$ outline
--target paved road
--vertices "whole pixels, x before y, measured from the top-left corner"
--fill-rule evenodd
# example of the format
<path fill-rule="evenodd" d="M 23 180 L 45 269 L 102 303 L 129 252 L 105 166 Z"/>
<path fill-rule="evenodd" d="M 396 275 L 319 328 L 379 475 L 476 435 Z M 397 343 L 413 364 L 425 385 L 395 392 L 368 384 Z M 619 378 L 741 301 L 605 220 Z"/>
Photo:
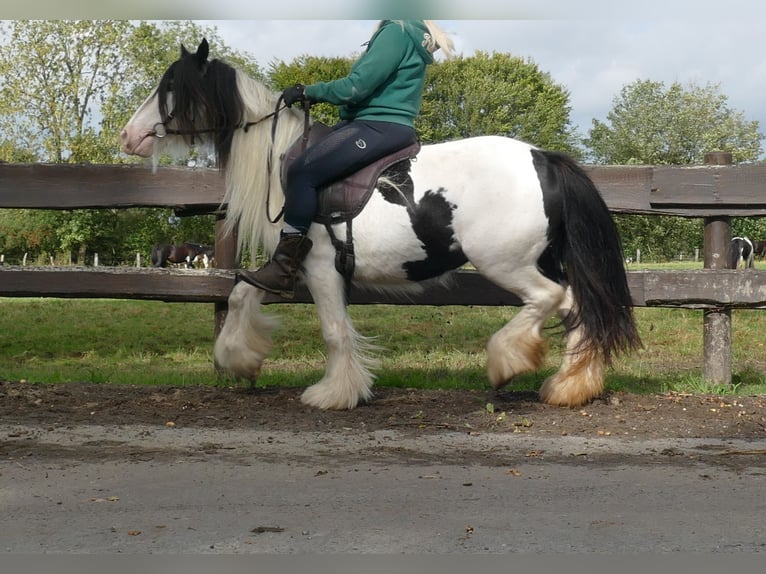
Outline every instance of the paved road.
<path fill-rule="evenodd" d="M 606 437 L 532 437 L 521 434 L 417 433 L 392 431 L 272 432 L 138 426 L 50 428 L 0 424 L 0 552 L 131 553 L 509 553 L 756 552 L 766 550 L 766 442 L 675 439 L 643 441 Z"/>

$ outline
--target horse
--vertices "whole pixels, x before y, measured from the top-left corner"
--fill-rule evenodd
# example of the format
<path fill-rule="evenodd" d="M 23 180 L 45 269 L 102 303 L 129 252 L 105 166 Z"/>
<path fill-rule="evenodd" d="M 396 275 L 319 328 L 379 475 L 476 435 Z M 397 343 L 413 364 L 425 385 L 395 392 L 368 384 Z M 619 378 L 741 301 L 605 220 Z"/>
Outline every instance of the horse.
<path fill-rule="evenodd" d="M 746 237 L 735 237 L 730 240 L 727 261 L 729 269 L 750 268 L 754 268 L 754 246 L 752 241 Z"/>
<path fill-rule="evenodd" d="M 488 381 L 496 391 L 520 374 L 541 369 L 547 352 L 543 329 L 546 320 L 558 315 L 565 347 L 560 368 L 543 382 L 537 394 L 543 403 L 568 407 L 587 404 L 603 393 L 605 371 L 614 357 L 641 347 L 619 236 L 606 204 L 585 170 L 566 154 L 542 149 L 510 137 L 489 135 L 423 145 L 409 169 L 413 187 L 408 193 L 381 193 L 382 178 L 353 221 L 354 287 L 418 294 L 434 284 L 449 286 L 454 272 L 467 263 L 486 278 L 520 298 L 522 305 L 513 318 L 489 338 L 486 347 Z M 120 132 L 122 152 L 148 159 L 175 149 L 186 155 L 194 140 L 213 148 L 225 181 L 225 232 L 238 231 L 238 249 L 274 251 L 281 229 L 278 213 L 285 202 L 279 161 L 304 135 L 304 123 L 318 124 L 298 107 L 279 106 L 280 97 L 260 81 L 220 59 L 209 59 L 209 45 L 204 38 L 194 53 L 181 44 L 179 58 L 165 70 L 158 84 Z M 327 351 L 324 376 L 301 392 L 302 403 L 320 409 L 352 409 L 373 399 L 377 348 L 371 337 L 358 333 L 348 313 L 346 283 L 334 263 L 337 254 L 330 234 L 350 232 L 350 222 L 328 225 L 313 224 L 308 233 L 314 244 L 299 273 L 313 299 Z M 271 347 L 278 318 L 262 312 L 264 292 L 243 281 L 235 281 L 228 299 L 228 313 L 214 345 L 214 362 L 220 370 L 256 382 Z"/>
<path fill-rule="evenodd" d="M 753 254 L 755 258 L 763 259 L 766 255 L 766 241 L 760 240 L 752 240 L 753 250 Z"/>
<path fill-rule="evenodd" d="M 215 264 L 214 248 L 202 245 L 200 250 L 197 254 L 192 261 L 192 265 L 196 267 L 200 264 L 206 269 L 213 267 Z"/>
<path fill-rule="evenodd" d="M 179 245 L 167 244 L 156 244 L 152 247 L 151 260 L 154 267 L 167 267 L 167 263 L 173 263 L 179 265 L 183 265 L 187 268 L 193 268 L 195 261 L 207 251 L 212 249 L 200 244 L 189 242 L 185 242 Z"/>

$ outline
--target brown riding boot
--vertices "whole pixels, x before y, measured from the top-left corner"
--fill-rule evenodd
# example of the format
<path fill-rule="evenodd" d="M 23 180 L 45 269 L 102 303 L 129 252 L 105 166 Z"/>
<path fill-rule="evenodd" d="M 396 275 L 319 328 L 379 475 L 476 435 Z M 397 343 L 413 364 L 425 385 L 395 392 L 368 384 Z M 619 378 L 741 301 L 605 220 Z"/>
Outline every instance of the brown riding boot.
<path fill-rule="evenodd" d="M 288 234 L 282 236 L 276 249 L 268 263 L 254 271 L 242 271 L 238 272 L 238 278 L 256 287 L 285 298 L 293 299 L 297 272 L 313 245 L 313 242 L 303 234 Z"/>

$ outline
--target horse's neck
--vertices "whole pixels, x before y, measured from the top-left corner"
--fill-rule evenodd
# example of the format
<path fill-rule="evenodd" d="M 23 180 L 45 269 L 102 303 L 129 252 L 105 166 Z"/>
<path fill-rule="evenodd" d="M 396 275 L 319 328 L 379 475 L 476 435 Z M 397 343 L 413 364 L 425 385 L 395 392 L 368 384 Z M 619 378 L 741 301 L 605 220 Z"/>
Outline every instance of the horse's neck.
<path fill-rule="evenodd" d="M 300 134 L 303 128 L 302 114 L 294 109 L 284 109 L 277 115 L 276 126 L 272 137 L 273 121 L 268 115 L 275 111 L 277 97 L 260 83 L 238 71 L 238 85 L 245 108 L 244 121 L 249 122 L 260 121 L 246 131 L 238 130 L 234 135 L 226 176 L 227 227 L 231 230 L 238 225 L 238 238 L 240 250 L 248 248 L 253 255 L 260 246 L 268 253 L 272 253 L 278 241 L 281 222 L 271 223 L 284 206 L 284 195 L 280 180 L 280 157 Z"/>

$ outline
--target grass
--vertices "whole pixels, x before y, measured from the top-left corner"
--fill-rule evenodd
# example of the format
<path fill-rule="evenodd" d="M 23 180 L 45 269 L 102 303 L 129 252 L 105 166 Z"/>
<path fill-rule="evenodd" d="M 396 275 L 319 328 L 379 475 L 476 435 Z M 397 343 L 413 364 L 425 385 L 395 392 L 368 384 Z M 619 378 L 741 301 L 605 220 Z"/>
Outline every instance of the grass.
<path fill-rule="evenodd" d="M 0 299 L 0 380 L 26 380 L 32 382 L 90 381 L 94 383 L 202 385 L 231 384 L 217 376 L 213 368 L 213 304 L 167 303 L 148 301 L 40 299 L 5 299 Z M 350 311 L 359 332 L 375 336 L 375 343 L 381 347 L 378 385 L 395 387 L 478 389 L 487 387 L 484 347 L 488 338 L 517 312 L 516 308 L 375 306 L 351 306 Z M 702 379 L 703 312 L 683 309 L 636 308 L 636 318 L 646 348 L 616 360 L 607 377 L 607 388 L 635 393 L 666 392 L 766 394 L 766 313 L 755 310 L 734 310 L 732 322 L 734 385 L 724 388 L 708 387 Z M 267 310 L 282 317 L 282 326 L 275 336 L 275 345 L 258 384 L 305 386 L 321 378 L 325 359 L 319 324 L 312 305 L 273 305 Z M 544 379 L 556 370 L 561 359 L 560 329 L 551 321 L 548 332 L 550 354 L 542 371 L 519 377 L 513 389 L 536 390 Z"/>

